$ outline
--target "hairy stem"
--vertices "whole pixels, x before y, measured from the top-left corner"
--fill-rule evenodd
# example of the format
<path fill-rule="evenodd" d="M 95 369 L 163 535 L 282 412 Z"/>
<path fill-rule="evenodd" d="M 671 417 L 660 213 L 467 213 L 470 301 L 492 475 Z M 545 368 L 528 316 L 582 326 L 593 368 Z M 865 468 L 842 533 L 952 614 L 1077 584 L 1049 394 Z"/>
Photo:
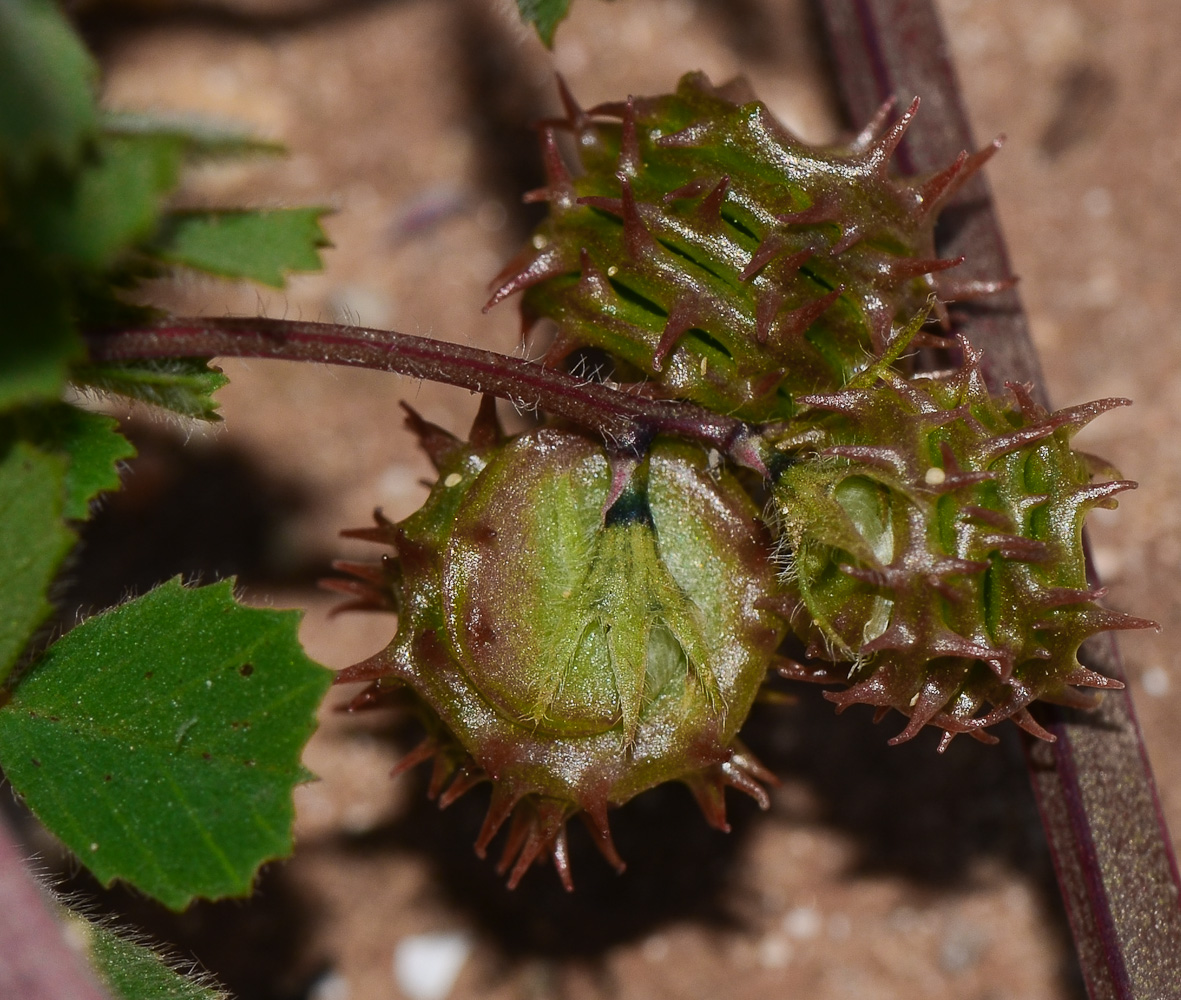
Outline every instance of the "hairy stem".
<path fill-rule="evenodd" d="M 1091 1000 L 1181 998 L 1181 882 L 1128 690 L 1109 691 L 1097 713 L 1087 715 L 1051 707 L 1042 718 L 1057 740 L 1052 745 L 1026 739 L 1027 762 Z M 819 0 L 849 113 L 854 122 L 866 120 L 883 100 L 894 95 L 904 104 L 918 93 L 923 106 L 896 159 L 903 171 L 918 173 L 939 169 L 974 142 L 932 0 Z M 989 382 L 1033 382 L 1044 401 L 1044 385 L 1017 294 L 1010 289 L 984 309 L 960 311 L 958 330 L 986 352 Z M 967 184 L 943 216 L 955 220 L 937 251 L 943 256 L 965 255 L 964 278 L 998 279 L 1009 276 L 1007 254 L 985 181 L 979 175 Z M 1084 645 L 1083 662 L 1108 676 L 1124 678 L 1115 641 L 1107 635 Z"/>
<path fill-rule="evenodd" d="M 484 350 L 402 333 L 330 324 L 255 318 L 174 318 L 156 325 L 127 329 L 98 329 L 85 332 L 89 355 L 94 363 L 184 357 L 249 357 L 304 361 L 368 368 L 441 382 L 505 398 L 526 409 L 540 408 L 602 434 L 613 450 L 639 455 L 656 434 L 666 434 L 694 440 L 760 472 L 764 471 L 754 429 L 734 418 L 713 413 L 694 404 L 649 398 L 608 384 L 579 379 L 534 363 Z"/>
<path fill-rule="evenodd" d="M 65 927 L 53 916 L 50 898 L 25 868 L 26 850 L 18 844 L 8 820 L 0 816 L 0 918 L 0 937 L 4 949 L 0 961 L 0 996 L 23 1000 L 109 1000 L 78 953 L 67 941 Z"/>

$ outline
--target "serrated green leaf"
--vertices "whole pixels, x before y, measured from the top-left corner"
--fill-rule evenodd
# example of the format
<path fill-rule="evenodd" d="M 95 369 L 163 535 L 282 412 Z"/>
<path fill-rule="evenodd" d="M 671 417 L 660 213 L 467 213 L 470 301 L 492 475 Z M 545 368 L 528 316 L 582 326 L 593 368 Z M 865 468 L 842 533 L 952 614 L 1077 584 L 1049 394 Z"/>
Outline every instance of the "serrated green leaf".
<path fill-rule="evenodd" d="M 61 562 L 74 543 L 74 535 L 61 523 L 67 463 L 63 456 L 44 453 L 25 441 L 10 441 L 0 451 L 0 617 L 0 682 L 9 675 L 32 636 L 52 610 L 46 596 L 50 584 Z"/>
<path fill-rule="evenodd" d="M 548 47 L 552 47 L 554 33 L 558 24 L 567 16 L 570 0 L 516 0 L 523 21 L 534 25 L 543 43 Z"/>
<path fill-rule="evenodd" d="M 170 135 L 103 135 L 97 142 L 94 156 L 77 175 L 63 175 L 50 171 L 43 172 L 24 190 L 15 193 L 11 209 L 13 225 L 42 256 L 96 271 L 111 266 L 121 252 L 153 235 L 166 197 L 176 187 L 184 157 L 185 140 Z"/>
<path fill-rule="evenodd" d="M 327 210 L 322 207 L 261 211 L 176 212 L 165 219 L 150 252 L 167 263 L 185 266 L 223 277 L 251 279 L 275 287 L 282 287 L 288 272 L 317 270 L 322 266 L 318 249 L 329 245 L 319 221 Z"/>
<path fill-rule="evenodd" d="M 16 687 L 8 704 L 0 710 L 0 766 L 34 812 L 105 883 L 122 878 L 177 910 L 196 898 L 247 894 L 260 864 L 291 852 L 293 815 L 292 788 L 307 777 L 299 759 L 332 674 L 305 657 L 296 637 L 300 613 L 248 608 L 235 603 L 230 582 L 188 590 L 174 580 L 127 604 L 86 621 L 53 645 Z"/>
<path fill-rule="evenodd" d="M 71 371 L 72 380 L 79 385 L 103 393 L 119 395 L 164 408 L 184 416 L 211 421 L 219 420 L 212 394 L 229 380 L 220 370 L 210 366 L 205 359 L 172 359 L 79 366 Z"/>
<path fill-rule="evenodd" d="M 74 163 L 95 125 L 94 88 L 98 70 L 54 0 L 0 0 L 0 166 L 8 164 L 18 176 L 26 175 L 45 158 L 53 158 L 66 165 Z"/>
<path fill-rule="evenodd" d="M 69 459 L 64 482 L 63 518 L 79 520 L 88 518 L 90 502 L 100 493 L 117 489 L 119 485 L 117 463 L 134 456 L 135 450 L 129 441 L 119 433 L 117 421 L 110 417 L 90 412 L 68 404 L 58 404 L 26 408 L 0 420 L 0 447 L 18 439 L 24 439 L 44 451 L 62 453 Z"/>
<path fill-rule="evenodd" d="M 79 914 L 70 912 L 66 918 L 75 930 L 75 939 L 83 942 L 86 956 L 113 1000 L 228 1000 L 228 994 L 211 984 L 207 975 L 186 975 L 175 968 L 177 963 L 171 962 L 152 948 L 104 924 L 89 920 Z"/>

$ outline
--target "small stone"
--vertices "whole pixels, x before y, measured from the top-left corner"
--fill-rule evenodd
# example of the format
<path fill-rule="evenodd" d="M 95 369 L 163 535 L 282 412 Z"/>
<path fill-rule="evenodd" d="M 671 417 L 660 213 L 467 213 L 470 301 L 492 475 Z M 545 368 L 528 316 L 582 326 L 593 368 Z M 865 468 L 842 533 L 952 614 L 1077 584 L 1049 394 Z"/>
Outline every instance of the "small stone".
<path fill-rule="evenodd" d="M 408 936 L 399 941 L 395 948 L 393 960 L 393 975 L 395 983 L 408 1000 L 444 1000 L 450 993 L 472 950 L 472 942 L 468 933 L 452 931 Z"/>
<path fill-rule="evenodd" d="M 793 938 L 800 940 L 806 940 L 814 938 L 819 934 L 823 926 L 823 921 L 820 913 L 813 907 L 804 906 L 794 908 L 785 915 L 782 921 L 782 929 Z"/>
<path fill-rule="evenodd" d="M 979 931 L 970 927 L 957 927 L 953 926 L 941 940 L 939 952 L 939 963 L 944 972 L 953 974 L 962 973 L 977 963 L 983 953 L 986 941 Z"/>
<path fill-rule="evenodd" d="M 1165 696 L 1171 689 L 1171 679 L 1169 674 L 1162 666 L 1153 666 L 1146 670 L 1140 678 L 1140 683 L 1143 690 L 1148 696 L 1156 698 Z"/>
<path fill-rule="evenodd" d="M 641 953 L 645 960 L 654 964 L 661 962 L 668 956 L 670 948 L 667 938 L 662 935 L 656 934 L 645 940 L 641 947 Z"/>

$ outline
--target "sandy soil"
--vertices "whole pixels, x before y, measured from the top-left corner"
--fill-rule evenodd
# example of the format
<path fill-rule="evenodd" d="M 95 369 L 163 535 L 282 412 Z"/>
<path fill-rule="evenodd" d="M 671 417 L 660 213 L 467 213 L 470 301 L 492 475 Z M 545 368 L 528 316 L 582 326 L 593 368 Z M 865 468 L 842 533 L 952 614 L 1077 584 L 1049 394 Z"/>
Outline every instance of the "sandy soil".
<path fill-rule="evenodd" d="M 424 802 L 421 777 L 386 778 L 403 747 L 384 719 L 355 720 L 328 711 L 306 759 L 323 780 L 300 789 L 297 856 L 265 874 L 258 897 L 170 916 L 126 893 L 110 902 L 208 965 L 243 999 L 379 1000 L 404 996 L 392 972 L 395 950 L 428 934 L 456 934 L 472 948 L 450 995 L 456 998 L 753 997 L 1064 1000 L 1082 995 L 1015 740 L 991 749 L 959 741 L 940 759 L 928 738 L 894 750 L 860 713 L 839 720 L 809 691 L 797 706 L 757 714 L 750 739 L 785 780 L 766 816 L 736 801 L 730 837 L 708 830 L 681 789 L 656 791 L 620 811 L 614 825 L 630 870 L 617 879 L 581 839 L 573 845 L 577 894 L 565 898 L 551 872 L 538 869 L 511 895 L 468 847 L 483 813 L 479 791 L 443 815 Z M 185 194 L 193 203 L 329 204 L 326 271 L 297 279 L 282 293 L 195 279 L 159 292 L 176 311 L 341 319 L 514 351 L 517 321 L 511 304 L 481 316 L 486 284 L 535 221 L 516 199 L 540 180 L 529 122 L 556 107 L 551 74 L 558 68 L 585 103 L 669 89 L 682 71 L 701 68 L 719 80 L 743 71 L 782 119 L 812 141 L 834 137 L 840 125 L 814 25 L 798 0 L 578 0 L 551 56 L 517 24 L 508 3 L 476 0 L 145 0 L 140 7 L 91 3 L 84 23 L 102 58 L 110 106 L 185 111 L 238 121 L 290 147 L 288 159 L 202 168 Z M 1163 633 L 1130 635 L 1122 645 L 1169 820 L 1181 831 L 1181 757 L 1174 718 L 1181 705 L 1181 666 L 1171 644 L 1181 620 L 1181 508 L 1173 501 L 1181 484 L 1181 343 L 1176 334 L 1181 85 L 1170 44 L 1181 35 L 1181 6 L 1161 0 L 944 0 L 941 7 L 978 137 L 1007 132 L 1009 144 L 988 169 L 1055 403 L 1126 394 L 1138 402 L 1087 429 L 1083 443 L 1144 484 L 1113 513 L 1098 512 L 1090 529 L 1112 606 L 1161 621 Z M 93 532 L 77 598 L 98 607 L 164 576 L 240 574 L 255 599 L 308 608 L 304 637 L 313 656 L 342 667 L 383 646 L 395 626 L 388 618 L 326 617 L 331 601 L 310 586 L 333 556 L 363 551 L 334 537 L 339 528 L 365 524 L 375 504 L 397 519 L 420 504 L 429 467 L 403 432 L 397 401 L 406 397 L 430 420 L 463 432 L 476 404 L 469 394 L 383 375 L 258 362 L 226 364 L 235 381 L 222 394 L 225 428 L 194 431 L 135 418 L 144 458 Z M 163 509 L 139 525 L 139 547 L 120 548 L 129 520 Z"/>

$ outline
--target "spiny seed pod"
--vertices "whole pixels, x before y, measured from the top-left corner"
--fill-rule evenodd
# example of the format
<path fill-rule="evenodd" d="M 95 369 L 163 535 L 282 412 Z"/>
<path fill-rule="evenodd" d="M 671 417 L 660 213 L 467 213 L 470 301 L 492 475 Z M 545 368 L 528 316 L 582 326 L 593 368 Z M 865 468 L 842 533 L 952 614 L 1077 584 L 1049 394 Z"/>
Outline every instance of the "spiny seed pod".
<path fill-rule="evenodd" d="M 777 588 L 769 538 L 751 501 L 728 473 L 711 467 L 699 447 L 658 441 L 645 459 L 615 468 L 596 441 L 570 430 L 547 426 L 504 441 L 487 404 L 467 444 L 412 415 L 410 421 L 440 474 L 424 506 L 407 520 L 349 534 L 395 546 L 399 557 L 378 570 L 345 565 L 369 580 L 352 588 L 366 603 L 399 611 L 398 635 L 387 649 L 345 674 L 343 680 L 377 679 L 366 699 L 395 687 L 408 692 L 428 728 L 428 738 L 404 763 L 435 757 L 432 791 L 445 806 L 479 781 L 493 782 L 492 804 L 475 846 L 481 855 L 511 813 L 513 820 L 501 863 L 513 887 L 533 862 L 548 850 L 568 888 L 565 822 L 581 812 L 607 859 L 622 868 L 608 831 L 607 810 L 658 784 L 675 779 L 689 785 L 712 824 L 725 828 L 723 788 L 734 785 L 767 805 L 760 779 L 771 778 L 736 739 L 786 629 L 786 610 Z"/>
<path fill-rule="evenodd" d="M 1049 738 L 1026 708 L 1035 698 L 1084 708 L 1095 701 L 1076 687 L 1114 688 L 1122 685 L 1079 665 L 1076 654 L 1083 639 L 1102 630 L 1153 627 L 1153 623 L 1098 607 L 1103 591 L 1089 587 L 1081 541 L 1082 522 L 1091 507 L 1115 507 L 1115 495 L 1136 485 L 1117 478 L 1093 483 L 1093 477 L 1114 470 L 1069 446 L 1072 435 L 1096 416 L 1128 401 L 1112 398 L 1050 413 L 1033 401 L 1026 386 L 1009 384 L 1010 399 L 993 399 L 984 383 L 977 354 L 961 340 L 966 363 L 952 376 L 904 379 L 883 366 L 879 384 L 798 399 L 815 414 L 806 430 L 798 423 L 791 446 L 807 448 L 784 467 L 772 489 L 786 541 L 787 578 L 809 613 L 799 629 L 810 642 L 809 654 L 829 661 L 782 668 L 786 677 L 851 684 L 846 691 L 825 694 L 842 709 L 857 702 L 900 711 L 911 720 L 892 744 L 912 738 L 926 723 L 945 729 L 942 746 L 962 731 L 990 742 L 983 729 L 1007 717 L 1037 736 Z"/>
<path fill-rule="evenodd" d="M 717 89 L 700 72 L 683 77 L 675 94 L 599 106 L 586 114 L 562 87 L 568 117 L 542 125 L 542 143 L 549 186 L 531 197 L 548 200 L 550 212 L 526 251 L 506 269 L 488 307 L 522 289 L 525 328 L 543 316 L 555 321 L 559 331 L 545 361 L 556 366 L 583 347 L 608 351 L 622 372 L 647 381 L 646 389 L 756 421 L 790 417 L 795 394 L 839 389 L 885 351 L 895 334 L 937 294 L 937 305 L 1000 288 L 989 283 L 936 284 L 933 274 L 960 262 L 935 258 L 933 228 L 940 207 L 995 150 L 996 143 L 973 156 L 964 153 L 941 174 L 902 181 L 887 176 L 888 163 L 916 110 L 918 102 L 879 137 L 889 106 L 847 147 L 815 148 L 794 137 L 739 80 Z M 572 177 L 557 147 L 555 131 L 572 133 L 582 174 Z"/>

